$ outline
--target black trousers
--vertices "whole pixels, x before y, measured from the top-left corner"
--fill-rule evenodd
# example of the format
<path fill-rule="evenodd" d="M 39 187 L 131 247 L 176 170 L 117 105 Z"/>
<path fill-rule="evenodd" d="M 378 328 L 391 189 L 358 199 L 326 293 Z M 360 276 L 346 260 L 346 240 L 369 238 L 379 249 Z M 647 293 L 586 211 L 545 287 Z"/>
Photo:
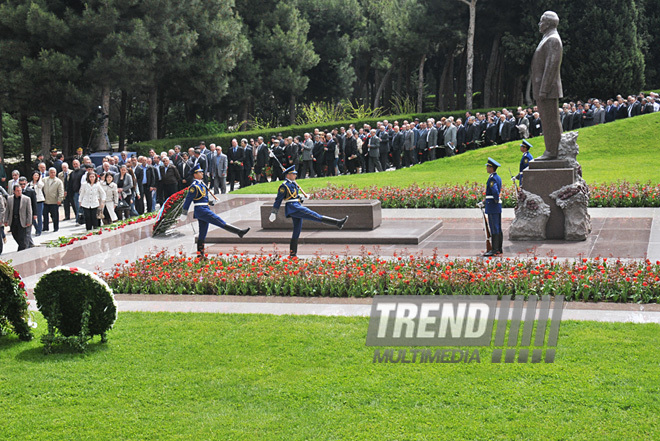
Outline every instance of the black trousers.
<path fill-rule="evenodd" d="M 69 196 L 68 194 L 63 200 L 63 204 L 65 220 L 69 220 L 70 218 L 70 212 L 73 205 L 70 194 Z"/>
<path fill-rule="evenodd" d="M 83 212 L 85 221 L 86 229 L 88 231 L 99 226 L 97 216 L 98 207 L 94 208 L 87 208 L 83 207 Z"/>
<path fill-rule="evenodd" d="M 11 225 L 11 232 L 14 239 L 18 245 L 18 251 L 21 251 L 27 248 L 26 232 L 26 228 L 25 228 L 20 225 L 20 221 L 14 220 Z"/>
<path fill-rule="evenodd" d="M 54 231 L 58 231 L 59 227 L 59 206 L 56 204 L 44 204 L 43 221 L 44 226 L 44 230 L 48 230 L 49 220 L 49 215 L 52 219 L 53 223 Z"/>

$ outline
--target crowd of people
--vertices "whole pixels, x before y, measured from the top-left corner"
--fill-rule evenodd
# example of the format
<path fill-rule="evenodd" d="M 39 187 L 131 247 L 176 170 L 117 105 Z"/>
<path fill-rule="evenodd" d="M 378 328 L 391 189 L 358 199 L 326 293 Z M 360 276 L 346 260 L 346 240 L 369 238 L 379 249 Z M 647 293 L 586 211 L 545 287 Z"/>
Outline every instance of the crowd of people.
<path fill-rule="evenodd" d="M 318 130 L 295 137 L 272 136 L 268 144 L 264 138 L 233 140 L 225 156 L 219 146 L 211 145 L 209 149 L 199 146 L 209 159 L 201 165 L 206 171 L 206 178 L 216 189 L 220 186 L 224 194 L 227 183 L 231 191 L 237 182 L 241 187 L 271 180 L 283 180 L 282 170 L 294 165 L 300 173 L 300 178 L 376 172 L 393 168 L 397 169 L 483 147 L 543 135 L 543 126 L 536 107 L 518 108 L 514 112 L 506 109 L 481 113 L 466 112 L 465 118 L 443 117 L 438 120 L 430 118 L 425 121 L 413 120 L 377 122 L 375 128 L 367 124 L 359 128 L 352 125 L 327 131 Z M 657 93 L 646 95 L 611 98 L 604 104 L 598 99 L 565 103 L 559 110 L 563 131 L 574 130 L 660 110 L 660 100 Z M 190 169 L 198 161 L 193 159 L 186 168 Z"/>
<path fill-rule="evenodd" d="M 294 137 L 272 136 L 268 144 L 264 138 L 233 140 L 224 153 L 222 147 L 202 142 L 184 152 L 179 145 L 159 154 L 152 150 L 145 156 L 133 156 L 126 152 L 103 157 L 101 165 L 95 166 L 81 148 L 66 163 L 61 153 L 53 148 L 47 160 L 40 154 L 34 164 L 32 176 L 24 177 L 16 169 L 8 177 L 0 159 L 0 194 L 0 222 L 9 227 L 21 250 L 34 246 L 32 235 L 38 236 L 51 228 L 58 232 L 62 206 L 65 221 L 72 220 L 90 230 L 98 226 L 156 210 L 169 196 L 193 183 L 195 169 L 203 169 L 203 179 L 213 193 L 218 194 L 258 183 L 285 179 L 284 171 L 293 166 L 299 171 L 299 178 L 375 172 L 406 167 L 486 146 L 543 135 L 542 122 L 535 107 L 518 108 L 514 112 L 507 109 L 482 113 L 466 112 L 465 118 L 443 117 L 438 120 L 384 121 L 356 128 L 353 124 L 326 132 L 319 130 Z M 657 93 L 608 99 L 605 104 L 598 99 L 565 103 L 558 109 L 563 130 L 567 131 L 659 111 L 660 101 Z"/>

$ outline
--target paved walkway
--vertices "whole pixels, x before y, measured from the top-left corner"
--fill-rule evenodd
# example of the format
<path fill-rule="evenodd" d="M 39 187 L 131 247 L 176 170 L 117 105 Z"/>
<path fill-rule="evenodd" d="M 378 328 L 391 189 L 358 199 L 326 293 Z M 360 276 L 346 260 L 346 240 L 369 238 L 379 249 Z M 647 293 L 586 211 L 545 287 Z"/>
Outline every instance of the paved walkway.
<path fill-rule="evenodd" d="M 116 295 L 119 311 L 211 313 L 226 313 L 289 315 L 352 316 L 369 317 L 371 309 L 371 299 L 288 298 L 223 296 L 198 296 Z M 660 324 L 660 305 L 651 305 L 566 302 L 561 321 L 570 320 L 608 322 L 654 323 Z"/>
<path fill-rule="evenodd" d="M 28 289 L 33 288 L 42 273 L 49 268 L 61 265 L 73 266 L 99 272 L 109 271 L 115 265 L 142 257 L 146 254 L 164 249 L 194 255 L 197 226 L 190 213 L 188 222 L 178 227 L 174 234 L 164 238 L 151 238 L 152 221 L 134 225 L 118 231 L 93 236 L 74 245 L 61 248 L 48 248 L 41 246 L 20 252 L 12 251 L 13 238 L 9 237 L 2 258 L 12 260 L 13 264 L 23 276 Z M 595 208 L 589 210 L 592 217 L 593 232 L 585 242 L 548 241 L 543 243 L 533 242 L 504 242 L 505 253 L 512 256 L 551 255 L 567 258 L 606 256 L 660 260 L 660 209 Z M 384 209 L 383 219 L 403 219 L 413 221 L 417 219 L 443 220 L 443 227 L 416 246 L 362 246 L 337 243 L 320 245 L 302 245 L 299 250 L 302 257 L 320 255 L 346 254 L 357 255 L 369 252 L 383 256 L 418 253 L 429 255 L 436 251 L 454 257 L 473 257 L 479 255 L 484 247 L 481 213 L 474 209 L 408 209 L 404 210 Z M 158 300 L 153 297 L 137 300 L 119 299 L 120 310 L 238 312 L 259 313 L 341 315 L 367 315 L 369 306 L 357 303 L 304 303 L 266 302 L 191 301 L 189 297 L 183 297 L 184 301 L 177 299 Z M 260 218 L 259 207 L 265 202 L 271 203 L 273 199 L 270 195 L 222 195 L 214 210 L 230 223 L 238 224 Z M 660 323 L 659 311 L 633 311 L 581 312 L 575 317 L 565 313 L 565 319 L 612 320 Z M 272 244 L 243 244 L 237 237 L 237 242 L 229 245 L 220 244 L 207 247 L 208 253 L 287 253 L 287 246 Z M 84 228 L 70 221 L 61 223 L 59 234 L 45 233 L 34 241 L 41 243 L 61 235 L 84 232 Z M 505 230 L 513 219 L 513 209 L 504 209 L 503 216 Z M 227 234 L 212 227 L 211 234 Z"/>

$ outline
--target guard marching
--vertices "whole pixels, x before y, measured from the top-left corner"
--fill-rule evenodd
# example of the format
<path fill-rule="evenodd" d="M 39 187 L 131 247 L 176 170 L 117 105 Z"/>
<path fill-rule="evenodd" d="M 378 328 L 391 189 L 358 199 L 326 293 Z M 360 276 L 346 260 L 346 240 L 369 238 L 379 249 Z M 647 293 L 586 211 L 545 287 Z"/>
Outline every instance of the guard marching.
<path fill-rule="evenodd" d="M 492 249 L 483 254 L 483 256 L 494 256 L 502 254 L 503 235 L 501 225 L 502 203 L 500 199 L 500 194 L 502 187 L 502 181 L 500 177 L 497 173 L 497 169 L 501 165 L 496 161 L 489 157 L 486 165 L 489 176 L 486 186 L 486 197 L 485 202 L 479 202 L 480 206 L 485 206 L 485 212 L 488 217 L 488 222 L 492 238 Z"/>
<path fill-rule="evenodd" d="M 523 177 L 523 171 L 528 168 L 529 164 L 533 159 L 533 157 L 529 151 L 532 147 L 532 146 L 527 140 L 523 140 L 520 146 L 520 150 L 523 154 L 520 162 L 518 175 L 512 177 L 512 181 L 519 180 L 521 188 L 522 187 Z"/>
<path fill-rule="evenodd" d="M 194 180 L 189 189 L 183 207 L 182 220 L 186 219 L 188 209 L 192 203 L 194 206 L 194 218 L 198 220 L 199 230 L 197 245 L 197 250 L 202 258 L 204 257 L 204 246 L 209 224 L 213 224 L 242 238 L 251 228 L 240 229 L 230 224 L 228 224 L 209 208 L 209 189 L 203 181 L 204 171 L 199 164 L 194 167 L 193 172 Z"/>
<path fill-rule="evenodd" d="M 295 181 L 297 174 L 294 165 L 283 171 L 286 179 L 280 186 L 269 218 L 269 222 L 274 222 L 282 202 L 286 203 L 285 210 L 285 214 L 287 218 L 292 218 L 293 224 L 293 232 L 290 244 L 290 257 L 297 256 L 298 239 L 302 229 L 302 223 L 304 219 L 319 222 L 330 225 L 334 225 L 341 229 L 348 218 L 348 216 L 342 219 L 336 219 L 320 215 L 312 210 L 302 206 L 305 194 Z"/>

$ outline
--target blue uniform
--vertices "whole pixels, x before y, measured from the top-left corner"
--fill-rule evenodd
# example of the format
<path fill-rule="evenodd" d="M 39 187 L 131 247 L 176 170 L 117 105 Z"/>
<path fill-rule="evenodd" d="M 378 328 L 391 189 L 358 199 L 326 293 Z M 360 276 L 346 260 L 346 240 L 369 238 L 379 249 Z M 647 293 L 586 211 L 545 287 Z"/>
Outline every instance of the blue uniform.
<path fill-rule="evenodd" d="M 491 234 L 498 234 L 502 232 L 501 225 L 501 219 L 502 205 L 500 199 L 500 192 L 502 188 L 502 180 L 496 172 L 490 175 L 486 185 L 486 189 L 485 212 L 488 216 Z"/>
<path fill-rule="evenodd" d="M 227 224 L 216 214 L 209 208 L 208 188 L 203 181 L 195 180 L 190 186 L 183 206 L 184 212 L 187 212 L 191 204 L 194 203 L 194 218 L 198 220 L 199 228 L 198 242 L 204 242 L 208 231 L 209 223 L 225 229 Z"/>
<path fill-rule="evenodd" d="M 307 208 L 302 206 L 302 200 L 298 186 L 295 182 L 287 179 L 279 187 L 276 199 L 273 205 L 273 212 L 277 213 L 283 201 L 285 204 L 285 214 L 287 218 L 292 218 L 293 224 L 293 232 L 292 239 L 297 239 L 301 232 L 303 219 L 321 222 L 323 217 L 315 212 Z"/>
<path fill-rule="evenodd" d="M 523 155 L 520 162 L 519 169 L 519 173 L 516 177 L 520 182 L 522 186 L 523 171 L 529 166 L 529 162 L 533 161 L 533 157 L 529 151 L 528 151 L 523 154 Z"/>

